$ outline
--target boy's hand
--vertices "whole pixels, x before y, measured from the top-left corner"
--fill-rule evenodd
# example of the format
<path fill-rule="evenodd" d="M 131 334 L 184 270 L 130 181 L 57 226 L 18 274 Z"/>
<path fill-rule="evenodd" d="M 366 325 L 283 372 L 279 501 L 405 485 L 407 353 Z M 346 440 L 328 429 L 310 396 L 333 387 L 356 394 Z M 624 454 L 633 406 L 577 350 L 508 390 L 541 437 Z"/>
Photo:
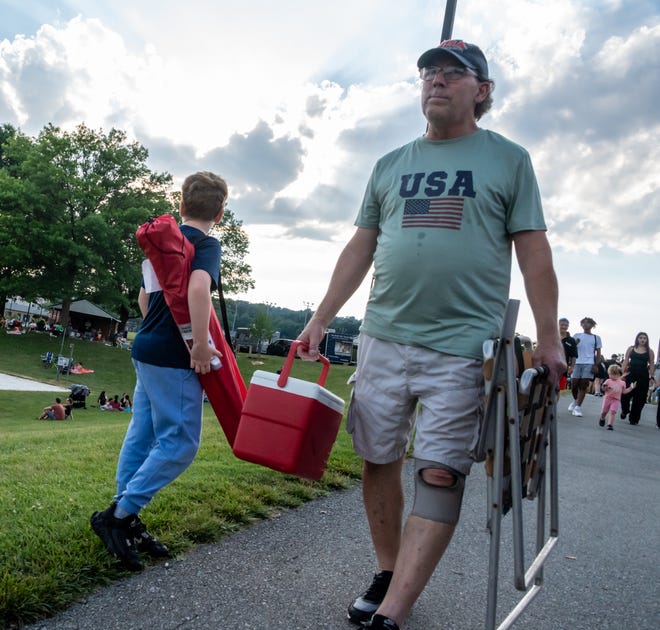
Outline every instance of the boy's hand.
<path fill-rule="evenodd" d="M 191 359 L 190 366 L 197 374 L 208 374 L 211 370 L 211 360 L 215 357 L 221 359 L 223 355 L 220 351 L 210 345 L 207 340 L 203 342 L 193 342 L 193 345 L 191 349 Z"/>

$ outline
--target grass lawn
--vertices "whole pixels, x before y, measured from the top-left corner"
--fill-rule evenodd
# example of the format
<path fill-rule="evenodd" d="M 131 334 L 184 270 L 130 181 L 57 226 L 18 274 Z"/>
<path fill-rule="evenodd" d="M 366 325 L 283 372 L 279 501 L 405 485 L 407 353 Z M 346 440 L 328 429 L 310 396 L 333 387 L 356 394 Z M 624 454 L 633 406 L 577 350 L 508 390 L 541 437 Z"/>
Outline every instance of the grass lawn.
<path fill-rule="evenodd" d="M 98 587 L 124 576 L 88 526 L 92 511 L 106 508 L 113 496 L 115 464 L 130 414 L 102 412 L 94 405 L 101 389 L 110 395 L 132 392 L 135 380 L 129 352 L 95 343 L 65 340 L 63 352 L 95 373 L 57 377 L 55 367 L 44 368 L 39 357 L 47 351 L 60 352 L 61 340 L 42 334 L 15 336 L 0 333 L 0 371 L 67 387 L 74 383 L 87 384 L 92 391 L 85 409 L 74 409 L 74 420 L 63 422 L 38 422 L 36 418 L 44 406 L 53 402 L 53 393 L 0 391 L 0 594 L 0 627 L 15 627 L 55 613 Z M 313 483 L 235 459 L 209 404 L 205 406 L 202 445 L 194 464 L 172 484 L 161 491 L 141 515 L 150 528 L 178 555 L 197 543 L 214 541 L 250 523 L 352 483 L 360 474 L 360 461 L 352 452 L 348 435 L 341 429 L 323 480 Z M 251 357 L 241 353 L 237 361 L 247 384 L 255 368 L 273 372 L 282 367 L 282 357 Z M 353 368 L 332 365 L 325 387 L 348 401 L 349 391 L 346 381 Z M 292 376 L 316 382 L 320 371 L 320 365 L 295 361 Z"/>

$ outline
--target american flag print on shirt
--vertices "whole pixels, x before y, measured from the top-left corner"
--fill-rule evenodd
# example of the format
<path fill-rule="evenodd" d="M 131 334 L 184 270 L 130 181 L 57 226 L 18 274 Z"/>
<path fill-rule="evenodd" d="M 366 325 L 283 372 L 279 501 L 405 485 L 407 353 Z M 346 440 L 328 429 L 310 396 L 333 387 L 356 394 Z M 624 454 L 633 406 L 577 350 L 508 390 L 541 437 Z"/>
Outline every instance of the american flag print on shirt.
<path fill-rule="evenodd" d="M 464 197 L 444 197 L 431 199 L 406 199 L 402 222 L 402 228 L 437 228 L 457 230 L 461 228 L 464 204 Z"/>

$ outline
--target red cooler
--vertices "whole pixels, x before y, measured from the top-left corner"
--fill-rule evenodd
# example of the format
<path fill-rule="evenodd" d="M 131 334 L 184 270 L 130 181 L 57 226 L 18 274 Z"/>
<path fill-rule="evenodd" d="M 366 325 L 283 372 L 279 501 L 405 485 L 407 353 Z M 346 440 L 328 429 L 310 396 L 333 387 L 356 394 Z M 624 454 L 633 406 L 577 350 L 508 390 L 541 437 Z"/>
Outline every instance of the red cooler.
<path fill-rule="evenodd" d="M 317 384 L 289 377 L 299 342 L 295 342 L 291 347 L 280 375 L 259 370 L 254 373 L 248 389 L 233 447 L 234 454 L 241 459 L 269 467 L 282 472 L 312 479 L 320 479 L 323 474 L 343 416 L 344 401 L 323 387 L 329 370 L 329 361 L 322 355 L 323 368 Z"/>

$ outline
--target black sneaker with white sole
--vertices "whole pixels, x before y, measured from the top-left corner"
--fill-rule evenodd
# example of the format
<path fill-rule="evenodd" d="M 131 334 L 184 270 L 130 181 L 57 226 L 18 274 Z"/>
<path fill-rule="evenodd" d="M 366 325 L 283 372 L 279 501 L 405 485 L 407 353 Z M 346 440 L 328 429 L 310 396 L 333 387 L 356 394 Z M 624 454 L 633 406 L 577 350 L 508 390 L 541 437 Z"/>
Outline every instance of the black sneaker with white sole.
<path fill-rule="evenodd" d="M 400 630 L 398 624 L 393 620 L 385 616 L 378 614 L 374 614 L 372 618 L 368 623 L 363 626 L 366 628 L 370 628 L 373 630 Z"/>
<path fill-rule="evenodd" d="M 165 558 L 170 556 L 168 547 L 157 538 L 149 533 L 144 523 L 140 519 L 138 515 L 129 523 L 129 530 L 132 534 L 138 551 L 145 553 L 154 558 Z"/>
<path fill-rule="evenodd" d="M 122 519 L 118 519 L 114 515 L 115 504 L 101 512 L 94 512 L 90 520 L 91 527 L 104 544 L 109 553 L 116 557 L 125 568 L 134 571 L 141 571 L 144 567 L 138 554 L 132 527 L 138 515 L 132 514 Z"/>
<path fill-rule="evenodd" d="M 351 622 L 358 624 L 363 624 L 370 621 L 385 597 L 391 581 L 393 573 L 390 571 L 381 571 L 375 575 L 370 586 L 364 594 L 354 600 L 348 609 L 348 617 Z"/>

